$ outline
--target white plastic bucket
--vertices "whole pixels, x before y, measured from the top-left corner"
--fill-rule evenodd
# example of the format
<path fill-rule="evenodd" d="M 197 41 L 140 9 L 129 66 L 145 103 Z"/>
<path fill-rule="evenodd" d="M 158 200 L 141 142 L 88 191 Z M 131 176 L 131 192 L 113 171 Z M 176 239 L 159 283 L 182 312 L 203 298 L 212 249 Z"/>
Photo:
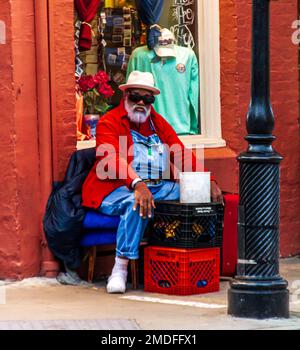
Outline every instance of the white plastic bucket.
<path fill-rule="evenodd" d="M 208 203 L 211 201 L 210 196 L 210 172 L 182 172 L 179 174 L 180 184 L 180 203 Z"/>

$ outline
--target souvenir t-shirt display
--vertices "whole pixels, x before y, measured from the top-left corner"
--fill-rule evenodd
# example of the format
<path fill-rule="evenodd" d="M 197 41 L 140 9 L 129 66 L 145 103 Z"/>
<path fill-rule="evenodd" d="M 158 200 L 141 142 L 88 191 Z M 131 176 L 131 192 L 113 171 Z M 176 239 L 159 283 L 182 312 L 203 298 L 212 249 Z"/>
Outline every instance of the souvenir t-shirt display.
<path fill-rule="evenodd" d="M 157 96 L 154 105 L 155 110 L 165 118 L 172 126 L 178 134 L 199 134 L 198 120 L 199 100 L 199 70 L 197 58 L 193 50 L 189 48 L 176 45 L 173 42 L 173 35 L 167 30 L 163 30 L 163 34 L 154 50 L 149 50 L 147 46 L 143 46 L 135 49 L 132 54 L 128 64 L 127 77 L 132 71 L 137 70 L 152 73 L 154 77 L 156 86 L 161 90 L 161 94 Z"/>

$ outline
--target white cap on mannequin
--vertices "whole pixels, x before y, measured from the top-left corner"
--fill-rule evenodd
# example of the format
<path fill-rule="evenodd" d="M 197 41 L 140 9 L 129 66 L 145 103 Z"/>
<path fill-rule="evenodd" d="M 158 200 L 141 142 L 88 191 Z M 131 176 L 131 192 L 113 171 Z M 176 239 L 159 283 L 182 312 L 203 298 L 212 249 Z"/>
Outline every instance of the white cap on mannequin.
<path fill-rule="evenodd" d="M 158 39 L 158 43 L 155 45 L 154 50 L 159 57 L 176 57 L 175 51 L 174 49 L 175 41 L 175 37 L 173 33 L 168 29 L 167 28 L 163 28 L 162 30 L 161 28 L 161 35 Z"/>

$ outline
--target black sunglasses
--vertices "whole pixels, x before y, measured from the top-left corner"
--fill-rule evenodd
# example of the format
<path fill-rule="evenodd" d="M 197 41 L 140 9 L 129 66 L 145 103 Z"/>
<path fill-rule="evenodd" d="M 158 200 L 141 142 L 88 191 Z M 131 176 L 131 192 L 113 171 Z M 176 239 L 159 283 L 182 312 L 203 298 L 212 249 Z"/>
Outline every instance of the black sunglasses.
<path fill-rule="evenodd" d="M 135 103 L 136 103 L 142 100 L 143 101 L 145 105 L 153 104 L 155 100 L 155 97 L 153 95 L 149 94 L 145 95 L 141 95 L 138 93 L 134 92 L 130 92 L 128 95 L 129 100 Z"/>

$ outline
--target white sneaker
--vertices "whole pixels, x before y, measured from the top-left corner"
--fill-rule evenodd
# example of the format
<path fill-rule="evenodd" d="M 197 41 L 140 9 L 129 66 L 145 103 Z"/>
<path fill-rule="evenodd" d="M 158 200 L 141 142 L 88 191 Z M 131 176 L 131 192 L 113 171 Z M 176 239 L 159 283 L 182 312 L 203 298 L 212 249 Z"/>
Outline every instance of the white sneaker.
<path fill-rule="evenodd" d="M 107 286 L 106 287 L 107 292 L 110 293 L 125 293 L 126 289 L 126 286 L 127 278 L 119 274 L 114 274 L 109 277 Z"/>

